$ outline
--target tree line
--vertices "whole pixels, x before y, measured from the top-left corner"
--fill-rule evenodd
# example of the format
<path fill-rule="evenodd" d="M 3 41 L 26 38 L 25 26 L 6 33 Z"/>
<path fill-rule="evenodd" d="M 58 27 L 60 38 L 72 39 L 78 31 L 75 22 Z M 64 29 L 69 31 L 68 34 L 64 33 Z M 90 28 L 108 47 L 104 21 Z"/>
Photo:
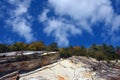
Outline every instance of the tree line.
<path fill-rule="evenodd" d="M 43 50 L 48 51 L 58 51 L 60 52 L 60 56 L 63 58 L 65 58 L 73 56 L 85 56 L 89 58 L 90 57 L 96 58 L 98 60 L 109 60 L 120 59 L 120 47 L 114 47 L 111 45 L 103 44 L 99 45 L 93 44 L 91 47 L 87 48 L 83 46 L 69 46 L 65 48 L 59 48 L 57 44 L 58 43 L 54 43 L 56 42 L 50 44 L 46 46 L 44 43 L 45 42 L 39 41 L 37 42 L 33 42 L 29 44 L 27 44 L 23 42 L 17 42 L 9 45 L 5 44 L 0 44 L 0 53 L 6 52 L 19 51 L 39 51 Z"/>
<path fill-rule="evenodd" d="M 29 44 L 27 44 L 23 42 L 18 42 L 11 44 L 7 45 L 9 44 L 0 44 L 0 53 L 6 52 L 19 51 L 40 51 L 44 50 L 51 51 L 58 51 L 58 48 L 57 43 L 51 43 L 51 44 L 47 46 L 43 43 L 45 42 L 39 41 L 37 42 L 33 42 Z"/>
<path fill-rule="evenodd" d="M 86 56 L 88 59 L 89 57 L 96 58 L 98 61 L 103 60 L 116 60 L 120 59 L 120 47 L 113 47 L 112 45 L 108 45 L 104 44 L 100 45 L 93 44 L 91 47 L 87 48 L 86 48 L 83 46 L 79 47 L 81 46 L 76 46 L 72 47 L 74 46 L 70 46 L 67 48 L 62 48 L 60 49 L 61 55 L 61 57 L 68 58 L 66 57 L 77 56 Z"/>

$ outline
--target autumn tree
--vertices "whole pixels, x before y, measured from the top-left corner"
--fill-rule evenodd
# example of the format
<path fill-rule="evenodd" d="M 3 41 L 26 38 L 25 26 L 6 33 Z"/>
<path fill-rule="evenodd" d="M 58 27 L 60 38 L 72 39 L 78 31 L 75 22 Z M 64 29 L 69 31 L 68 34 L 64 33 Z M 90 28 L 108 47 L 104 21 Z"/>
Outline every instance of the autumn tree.
<path fill-rule="evenodd" d="M 10 51 L 25 51 L 27 48 L 27 44 L 26 44 L 22 42 L 17 42 L 13 44 L 9 47 L 10 49 Z"/>
<path fill-rule="evenodd" d="M 67 58 L 72 56 L 68 48 L 60 48 L 60 56 L 63 58 Z"/>
<path fill-rule="evenodd" d="M 58 47 L 57 43 L 53 42 L 55 43 L 52 43 L 46 47 L 46 50 L 49 51 L 58 51 L 59 50 Z"/>
<path fill-rule="evenodd" d="M 0 53 L 6 52 L 10 50 L 9 49 L 8 45 L 4 44 L 0 44 Z"/>
<path fill-rule="evenodd" d="M 45 50 L 45 46 L 44 43 L 39 41 L 40 42 L 34 42 L 28 45 L 28 50 L 37 51 Z"/>
<path fill-rule="evenodd" d="M 79 56 L 80 54 L 80 49 L 81 51 L 80 46 L 75 46 L 74 49 L 74 54 L 73 55 Z"/>
<path fill-rule="evenodd" d="M 95 57 L 96 55 L 96 59 L 99 61 L 106 59 L 105 58 L 105 54 L 104 56 L 103 52 L 99 51 L 97 51 Z"/>

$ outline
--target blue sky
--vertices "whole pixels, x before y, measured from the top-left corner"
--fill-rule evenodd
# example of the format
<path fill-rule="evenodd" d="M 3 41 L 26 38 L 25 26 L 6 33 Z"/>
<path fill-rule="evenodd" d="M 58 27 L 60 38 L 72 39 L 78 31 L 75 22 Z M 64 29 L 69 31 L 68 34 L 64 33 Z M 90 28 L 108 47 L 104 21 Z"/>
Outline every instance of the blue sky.
<path fill-rule="evenodd" d="M 84 45 L 88 47 L 94 43 L 99 44 L 105 43 L 107 44 L 111 44 L 115 46 L 116 46 L 120 45 L 120 9 L 119 11 L 120 5 L 120 1 L 118 0 L 0 0 L 0 43 L 12 43 L 20 41 L 28 43 L 30 43 L 34 41 L 44 41 L 46 45 L 51 43 L 53 42 L 57 42 L 60 47 L 65 47 L 71 45 Z"/>

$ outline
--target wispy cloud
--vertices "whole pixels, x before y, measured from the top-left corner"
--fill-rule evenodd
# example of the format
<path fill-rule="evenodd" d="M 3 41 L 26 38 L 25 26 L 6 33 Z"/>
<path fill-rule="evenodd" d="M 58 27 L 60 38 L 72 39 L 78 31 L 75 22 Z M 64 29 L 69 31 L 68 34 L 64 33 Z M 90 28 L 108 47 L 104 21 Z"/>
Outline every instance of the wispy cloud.
<path fill-rule="evenodd" d="M 34 41 L 34 39 L 31 27 L 32 25 L 32 15 L 31 17 L 28 13 L 28 10 L 30 6 L 31 2 L 31 0 L 8 0 L 8 2 L 12 7 L 13 5 L 14 9 L 10 9 L 9 16 L 10 14 L 10 18 L 7 20 L 6 21 L 9 26 L 11 26 L 11 28 L 12 28 L 14 32 L 18 33 L 20 36 L 25 38 L 27 42 L 31 42 L 33 39 Z"/>
<path fill-rule="evenodd" d="M 59 46 L 68 46 L 69 45 L 68 36 L 69 38 L 71 34 L 72 35 L 81 34 L 81 31 L 79 29 L 75 28 L 75 26 L 69 23 L 65 22 L 65 21 L 60 19 L 60 20 L 55 19 L 53 20 L 49 20 L 48 22 L 48 26 L 50 27 L 46 27 L 44 30 L 44 32 L 48 34 L 48 35 L 52 35 L 55 36 L 56 39 L 55 39 L 58 43 Z"/>
<path fill-rule="evenodd" d="M 1 0 L 0 3 L 0 18 L 1 20 L 4 16 L 5 9 L 6 7 L 4 3 L 3 4 Z"/>
<path fill-rule="evenodd" d="M 70 24 L 68 20 L 67 22 L 67 20 L 63 18 L 57 19 L 52 19 L 48 18 L 47 13 L 50 11 L 48 10 L 44 10 L 42 14 L 40 15 L 39 16 L 39 20 L 40 22 L 44 22 L 46 27 L 44 28 L 44 32 L 47 33 L 48 36 L 52 35 L 52 36 L 56 38 L 55 41 L 57 41 L 59 46 L 68 46 L 69 44 L 68 36 L 69 38 L 70 36 L 71 35 L 75 35 L 83 33 L 82 32 L 72 24 L 71 23 Z"/>
<path fill-rule="evenodd" d="M 48 0 L 49 7 L 50 6 L 52 7 L 48 8 L 47 7 L 47 12 L 45 9 L 43 12 L 40 16 L 39 18 L 42 19 L 39 21 L 44 22 L 45 26 L 46 26 L 44 30 L 48 35 L 51 35 L 55 37 L 57 42 L 60 44 L 58 45 L 67 46 L 69 44 L 69 40 L 68 39 L 71 35 L 75 35 L 77 34 L 81 35 L 83 31 L 85 31 L 91 34 L 94 34 L 93 27 L 94 24 L 101 22 L 105 24 L 105 26 L 100 28 L 103 28 L 105 30 L 101 35 L 104 33 L 105 35 L 106 33 L 109 38 L 110 36 L 112 41 L 113 41 L 113 37 L 116 37 L 117 40 L 117 37 L 119 41 L 119 36 L 113 36 L 117 33 L 114 32 L 118 32 L 120 27 L 120 18 L 118 14 L 114 11 L 111 0 Z M 48 13 L 49 14 L 51 10 L 54 10 L 54 14 L 58 16 L 56 17 L 54 16 L 48 17 Z"/>

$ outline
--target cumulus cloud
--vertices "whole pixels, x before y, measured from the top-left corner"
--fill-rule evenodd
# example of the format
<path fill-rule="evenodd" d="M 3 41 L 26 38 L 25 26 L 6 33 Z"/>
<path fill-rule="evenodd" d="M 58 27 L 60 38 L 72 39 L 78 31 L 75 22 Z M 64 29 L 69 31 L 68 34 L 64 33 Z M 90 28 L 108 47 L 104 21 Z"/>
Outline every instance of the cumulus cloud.
<path fill-rule="evenodd" d="M 14 9 L 10 9 L 9 15 L 10 13 L 10 18 L 7 20 L 6 21 L 8 25 L 12 27 L 13 31 L 18 33 L 21 37 L 24 37 L 27 42 L 31 42 L 33 39 L 34 41 L 34 39 L 31 27 L 32 25 L 31 21 L 32 19 L 32 15 L 31 17 L 28 13 L 28 10 L 30 6 L 31 2 L 31 0 L 8 0 L 8 2 L 12 7 L 13 5 Z"/>
<path fill-rule="evenodd" d="M 101 22 L 105 24 L 105 26 L 100 28 L 107 30 L 103 33 L 108 34 L 107 36 L 111 37 L 111 41 L 115 34 L 114 32 L 119 31 L 120 25 L 120 15 L 119 15 L 114 11 L 111 0 L 48 0 L 48 4 L 50 5 L 50 8 L 47 8 L 47 12 L 45 9 L 43 12 L 40 16 L 39 18 L 40 22 L 44 22 L 46 27 L 45 28 L 45 33 L 46 33 L 55 37 L 59 45 L 67 46 L 69 44 L 69 40 L 68 39 L 71 35 L 72 34 L 73 36 L 77 34 L 81 35 L 83 31 L 85 31 L 91 34 L 94 34 L 93 27 L 94 24 Z M 51 16 L 48 17 L 48 15 L 52 9 L 53 11 L 54 9 L 54 14 L 58 16 L 59 17 Z M 119 39 L 117 35 L 116 37 Z"/>

